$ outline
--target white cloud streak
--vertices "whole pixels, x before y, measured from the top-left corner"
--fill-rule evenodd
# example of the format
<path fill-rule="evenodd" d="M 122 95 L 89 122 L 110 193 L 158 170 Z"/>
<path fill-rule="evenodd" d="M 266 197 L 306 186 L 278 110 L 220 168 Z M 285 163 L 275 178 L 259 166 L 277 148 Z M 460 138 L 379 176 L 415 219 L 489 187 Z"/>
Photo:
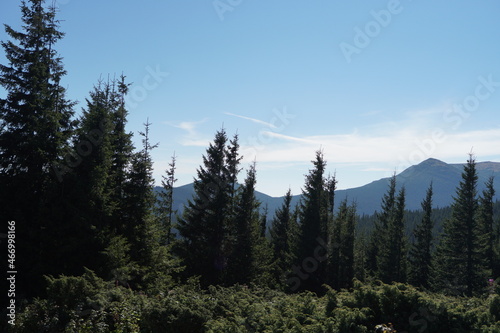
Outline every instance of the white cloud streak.
<path fill-rule="evenodd" d="M 324 152 L 326 160 L 332 163 L 353 164 L 351 163 L 361 164 L 380 163 L 397 165 L 404 161 L 408 164 L 415 164 L 431 157 L 445 159 L 465 157 L 472 147 L 478 156 L 500 156 L 499 146 L 500 140 L 500 129 L 477 130 L 459 133 L 444 133 L 439 141 L 433 140 L 430 131 L 420 131 L 408 128 L 397 131 L 389 131 L 384 135 L 365 135 L 358 132 L 350 134 L 295 137 L 274 133 L 271 136 L 277 139 L 263 147 L 254 147 L 242 146 L 242 151 L 255 152 L 254 156 L 245 156 L 245 160 L 256 158 L 259 163 L 288 163 L 307 162 L 312 158 L 315 151 L 321 148 Z"/>
<path fill-rule="evenodd" d="M 203 136 L 199 133 L 198 128 L 200 125 L 208 121 L 208 117 L 198 121 L 189 122 L 191 121 L 183 121 L 177 124 L 170 122 L 165 122 L 167 125 L 184 130 L 186 132 L 184 136 L 180 139 L 180 143 L 184 146 L 207 147 L 210 141 L 209 139 L 204 139 L 200 137 Z"/>
<path fill-rule="evenodd" d="M 233 114 L 234 113 L 225 112 L 225 114 L 230 116 L 237 117 L 243 119 L 248 120 L 255 123 L 266 126 L 266 127 L 273 128 L 273 129 L 278 128 L 273 124 L 269 123 L 258 119 L 245 116 L 241 115 Z"/>

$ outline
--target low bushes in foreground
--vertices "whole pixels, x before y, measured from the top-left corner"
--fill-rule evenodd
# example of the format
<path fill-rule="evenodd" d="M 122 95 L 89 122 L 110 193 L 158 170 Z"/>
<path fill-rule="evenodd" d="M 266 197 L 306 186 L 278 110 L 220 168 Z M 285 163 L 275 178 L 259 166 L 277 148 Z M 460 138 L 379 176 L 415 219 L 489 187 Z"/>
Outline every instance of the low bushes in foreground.
<path fill-rule="evenodd" d="M 16 319 L 16 325 L 9 328 L 14 332 L 105 332 L 124 333 L 147 332 L 226 332 L 230 333 L 245 332 L 374 332 L 376 325 L 391 323 L 398 332 L 500 332 L 500 296 L 496 294 L 483 298 L 452 297 L 422 291 L 405 284 L 360 283 L 356 280 L 351 290 L 336 291 L 326 286 L 326 293 L 322 297 L 308 292 L 296 294 L 287 294 L 270 289 L 254 286 L 210 287 L 203 291 L 194 280 L 186 284 L 152 295 L 131 290 L 100 279 L 90 270 L 83 275 L 78 277 L 48 278 L 47 298 L 34 300 L 22 308 Z"/>

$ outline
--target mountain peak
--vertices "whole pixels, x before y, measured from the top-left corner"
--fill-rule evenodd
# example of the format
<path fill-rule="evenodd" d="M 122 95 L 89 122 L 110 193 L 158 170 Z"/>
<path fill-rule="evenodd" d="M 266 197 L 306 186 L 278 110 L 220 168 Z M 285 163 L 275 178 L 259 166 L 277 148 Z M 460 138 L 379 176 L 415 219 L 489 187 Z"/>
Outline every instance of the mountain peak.
<path fill-rule="evenodd" d="M 419 163 L 417 166 L 424 166 L 428 167 L 435 166 L 441 166 L 446 165 L 448 164 L 440 160 L 433 158 L 429 158 Z"/>
<path fill-rule="evenodd" d="M 442 172 L 450 167 L 450 165 L 444 162 L 434 158 L 429 158 L 425 160 L 404 170 L 400 175 L 399 173 L 399 178 L 413 178 L 419 175 L 423 174 L 427 174 L 432 171 L 435 172 L 438 170 Z"/>

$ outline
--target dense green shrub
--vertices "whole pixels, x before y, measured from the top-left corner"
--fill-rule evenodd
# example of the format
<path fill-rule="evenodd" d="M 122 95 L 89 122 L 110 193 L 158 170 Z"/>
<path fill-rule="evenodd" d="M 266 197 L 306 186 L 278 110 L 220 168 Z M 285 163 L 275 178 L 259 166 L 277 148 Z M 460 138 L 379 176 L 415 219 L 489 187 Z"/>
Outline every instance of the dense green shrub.
<path fill-rule="evenodd" d="M 47 300 L 36 299 L 19 314 L 13 332 L 101 332 L 134 333 L 140 331 L 139 320 L 140 322 L 141 306 L 143 297 L 127 289 L 115 286 L 102 280 L 88 269 L 83 276 L 77 277 L 71 277 L 63 276 L 59 278 L 47 277 Z"/>
<path fill-rule="evenodd" d="M 379 282 L 364 283 L 356 282 L 351 290 L 336 291 L 327 287 L 327 292 L 321 297 L 309 292 L 294 294 L 289 294 L 263 287 L 237 285 L 230 287 L 212 286 L 207 289 L 201 289 L 195 280 L 151 296 L 104 281 L 88 270 L 84 275 L 77 277 L 48 278 L 47 299 L 33 299 L 18 315 L 14 332 L 110 332 L 119 333 L 190 332 L 228 333 L 243 332 L 319 332 L 324 333 L 373 332 L 376 325 L 391 322 L 398 332 L 500 332 L 500 295 L 491 295 L 487 298 L 472 298 L 454 297 L 425 292 L 405 284 L 383 284 Z"/>

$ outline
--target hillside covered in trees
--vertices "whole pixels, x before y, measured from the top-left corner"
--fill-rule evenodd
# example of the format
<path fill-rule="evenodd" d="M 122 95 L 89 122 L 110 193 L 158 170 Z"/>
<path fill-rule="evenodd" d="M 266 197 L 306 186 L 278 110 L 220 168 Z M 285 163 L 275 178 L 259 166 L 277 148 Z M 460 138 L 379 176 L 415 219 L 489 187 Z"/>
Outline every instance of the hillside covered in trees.
<path fill-rule="evenodd" d="M 316 151 L 297 206 L 291 204 L 292 193 L 286 189 L 282 206 L 271 215 L 261 210 L 255 192 L 258 175 L 256 164 L 242 165 L 238 135 L 229 135 L 224 128 L 218 129 L 200 161 L 194 184 L 194 193 L 181 214 L 172 207 L 176 167 L 175 155 L 165 173 L 160 194 L 154 192 L 151 151 L 157 147 L 150 135 L 150 123 L 146 120 L 141 147 L 134 147 L 127 125 L 127 111 L 124 100 L 129 86 L 124 75 L 115 80 L 99 81 L 90 91 L 81 117 L 75 118 L 74 101 L 68 100 L 59 80 L 66 73 L 55 43 L 65 35 L 59 30 L 55 9 L 45 5 L 43 0 L 31 0 L 22 3 L 23 31 L 5 28 L 11 39 L 1 42 L 8 62 L 0 65 L 0 83 L 8 95 L 0 100 L 0 218 L 8 237 L 2 238 L 3 268 L 7 275 L 1 329 L 16 332 L 374 332 L 376 325 L 393 325 L 398 332 L 500 332 L 500 227 L 495 210 L 493 178 L 488 180 L 479 194 L 475 157 L 471 154 L 461 171 L 451 207 L 438 211 L 432 209 L 433 186 L 430 182 L 418 213 L 408 213 L 405 186 L 399 188 L 394 174 L 383 197 L 374 199 L 381 205 L 376 216 L 360 218 L 352 201 L 335 199 L 337 179 L 330 172 L 322 151 Z M 239 174 L 245 173 L 244 183 L 237 184 Z"/>

